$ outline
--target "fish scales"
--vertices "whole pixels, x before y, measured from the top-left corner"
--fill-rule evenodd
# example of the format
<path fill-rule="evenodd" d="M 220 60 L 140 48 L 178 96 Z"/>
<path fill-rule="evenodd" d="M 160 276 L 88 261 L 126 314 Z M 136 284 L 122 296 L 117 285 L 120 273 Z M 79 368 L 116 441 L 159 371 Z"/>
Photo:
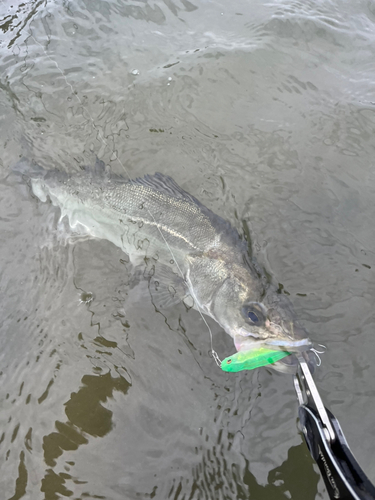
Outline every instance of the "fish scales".
<path fill-rule="evenodd" d="M 199 208 L 188 201 L 177 199 L 143 186 L 135 185 L 129 182 L 120 188 L 116 188 L 106 196 L 110 206 L 119 213 L 124 213 L 124 206 L 127 206 L 126 215 L 136 221 L 160 229 L 164 237 L 174 243 L 174 239 L 188 251 L 197 251 L 204 252 L 211 248 L 219 245 L 220 233 L 212 225 L 209 218 L 203 214 Z M 164 241 L 160 234 L 160 238 Z"/>

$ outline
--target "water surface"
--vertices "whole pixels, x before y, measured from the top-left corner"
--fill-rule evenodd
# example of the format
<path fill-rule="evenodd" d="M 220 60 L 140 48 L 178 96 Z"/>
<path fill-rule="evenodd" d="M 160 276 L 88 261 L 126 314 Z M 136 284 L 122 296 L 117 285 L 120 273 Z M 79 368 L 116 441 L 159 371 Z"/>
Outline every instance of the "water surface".
<path fill-rule="evenodd" d="M 0 489 L 5 499 L 101 498 L 106 499 L 304 499 L 327 498 L 324 486 L 296 426 L 297 404 L 290 377 L 263 368 L 250 373 L 224 374 L 209 356 L 209 333 L 198 313 L 181 305 L 161 313 L 154 308 L 145 283 L 136 284 L 125 255 L 108 242 L 91 240 L 68 243 L 56 209 L 33 198 L 25 181 L 8 170 L 23 155 L 46 167 L 74 172 L 100 158 L 116 172 L 134 177 L 158 171 L 169 175 L 211 209 L 228 220 L 243 234 L 251 232 L 254 255 L 291 299 L 300 318 L 315 341 L 328 347 L 316 376 L 325 403 L 339 419 L 352 450 L 371 480 L 375 481 L 374 314 L 374 152 L 375 110 L 374 81 L 375 10 L 371 2 L 225 1 L 31 1 L 22 3 L 5 0 L 0 5 L 0 231 L 1 288 L 0 317 Z M 222 358 L 234 352 L 232 340 L 211 320 L 215 348 Z"/>

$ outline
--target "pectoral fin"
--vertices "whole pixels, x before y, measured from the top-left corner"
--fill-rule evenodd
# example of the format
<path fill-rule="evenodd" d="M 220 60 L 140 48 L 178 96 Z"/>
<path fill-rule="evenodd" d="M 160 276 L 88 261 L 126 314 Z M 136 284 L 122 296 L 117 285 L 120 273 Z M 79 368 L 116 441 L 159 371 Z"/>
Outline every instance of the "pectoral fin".
<path fill-rule="evenodd" d="M 146 269 L 146 275 L 149 279 L 149 289 L 152 300 L 154 304 L 157 308 L 164 309 L 169 308 L 181 302 L 186 297 L 187 291 L 187 287 L 183 278 L 172 269 L 163 264 L 154 263 L 150 268 Z M 147 276 L 147 272 L 150 274 Z"/>

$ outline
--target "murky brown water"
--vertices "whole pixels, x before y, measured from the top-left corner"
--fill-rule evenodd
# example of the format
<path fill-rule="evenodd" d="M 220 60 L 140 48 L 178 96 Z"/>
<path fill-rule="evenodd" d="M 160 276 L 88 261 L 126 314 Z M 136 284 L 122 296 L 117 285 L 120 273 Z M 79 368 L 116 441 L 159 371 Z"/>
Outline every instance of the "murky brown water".
<path fill-rule="evenodd" d="M 209 335 L 199 314 L 179 306 L 163 314 L 156 312 L 141 283 L 135 287 L 124 253 L 105 241 L 84 241 L 66 245 L 55 208 L 34 199 L 25 183 L 8 171 L 20 156 L 28 156 L 44 166 L 74 171 L 98 157 L 121 173 L 116 154 L 134 177 L 158 171 L 172 175 L 179 184 L 242 231 L 250 226 L 255 254 L 276 282 L 283 285 L 313 339 L 328 346 L 316 378 L 326 404 L 339 419 L 353 452 L 371 479 L 375 481 L 374 314 L 375 126 L 374 65 L 375 9 L 370 2 L 211 1 L 31 1 L 22 3 L 3 0 L 0 6 L 0 235 L 0 490 L 4 499 L 100 498 L 105 499 L 304 499 L 326 498 L 325 488 L 296 427 L 297 404 L 290 377 L 264 369 L 231 375 L 221 372 L 209 356 Z M 233 352 L 232 340 L 211 320 L 215 348 L 223 358 Z M 95 295 L 90 304 L 79 303 L 83 292 Z"/>

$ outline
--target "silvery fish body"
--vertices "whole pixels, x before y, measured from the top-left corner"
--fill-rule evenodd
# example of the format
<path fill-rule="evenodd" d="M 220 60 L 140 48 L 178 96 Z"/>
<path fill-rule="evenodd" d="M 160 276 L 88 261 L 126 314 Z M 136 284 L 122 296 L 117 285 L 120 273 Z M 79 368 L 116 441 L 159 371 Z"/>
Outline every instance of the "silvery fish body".
<path fill-rule="evenodd" d="M 154 279 L 166 283 L 169 294 L 169 304 L 176 299 L 191 302 L 191 306 L 216 320 L 233 339 L 237 350 L 246 350 L 265 345 L 290 351 L 306 350 L 312 345 L 306 333 L 296 322 L 288 298 L 279 294 L 264 278 L 258 266 L 248 258 L 246 244 L 230 224 L 207 208 L 194 197 L 178 186 L 172 178 L 161 174 L 147 175 L 141 179 L 130 180 L 109 173 L 99 160 L 93 168 L 85 167 L 80 173 L 72 175 L 56 170 L 46 170 L 23 159 L 14 169 L 29 176 L 34 194 L 43 202 L 49 197 L 52 203 L 60 208 L 62 217 L 67 216 L 71 227 L 83 226 L 90 236 L 109 240 L 128 254 L 132 263 L 137 265 L 141 262 L 157 270 Z"/>

